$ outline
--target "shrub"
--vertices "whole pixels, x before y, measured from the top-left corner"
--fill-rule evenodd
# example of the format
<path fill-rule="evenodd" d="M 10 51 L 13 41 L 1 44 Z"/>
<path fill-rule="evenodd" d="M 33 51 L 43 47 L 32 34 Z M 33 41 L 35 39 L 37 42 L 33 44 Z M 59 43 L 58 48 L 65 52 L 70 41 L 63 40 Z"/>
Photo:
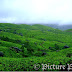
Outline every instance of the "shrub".
<path fill-rule="evenodd" d="M 55 44 L 55 50 L 59 50 L 59 45 L 57 44 Z"/>
<path fill-rule="evenodd" d="M 71 57 L 72 55 L 72 53 L 67 53 L 66 57 Z"/>
<path fill-rule="evenodd" d="M 28 52 L 27 48 L 24 47 L 24 43 L 21 48 L 22 50 L 22 56 L 24 57 L 28 57 Z"/>

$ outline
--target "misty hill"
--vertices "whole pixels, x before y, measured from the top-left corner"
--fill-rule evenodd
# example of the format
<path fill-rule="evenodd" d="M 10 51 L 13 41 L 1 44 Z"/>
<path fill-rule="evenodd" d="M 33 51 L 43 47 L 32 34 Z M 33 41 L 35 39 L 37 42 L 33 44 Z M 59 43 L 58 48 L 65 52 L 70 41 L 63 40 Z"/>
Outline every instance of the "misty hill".
<path fill-rule="evenodd" d="M 63 25 L 51 24 L 43 24 L 43 25 L 51 27 L 57 29 L 63 30 L 72 29 L 72 25 L 71 24 L 67 25 Z"/>

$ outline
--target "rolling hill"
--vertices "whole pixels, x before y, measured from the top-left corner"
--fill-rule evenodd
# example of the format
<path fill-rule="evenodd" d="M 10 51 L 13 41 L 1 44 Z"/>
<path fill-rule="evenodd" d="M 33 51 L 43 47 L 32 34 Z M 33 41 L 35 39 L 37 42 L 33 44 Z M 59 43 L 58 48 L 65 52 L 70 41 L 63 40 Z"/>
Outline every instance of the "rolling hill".
<path fill-rule="evenodd" d="M 38 24 L 33 25 L 19 24 L 4 23 L 0 23 L 0 71 L 34 71 L 39 70 L 37 71 L 42 71 L 42 65 L 40 64 L 46 64 L 50 63 L 50 65 L 52 64 L 59 65 L 63 65 L 67 66 L 67 64 L 71 64 L 72 62 L 72 33 L 72 29 L 71 29 L 64 31 L 63 31 L 56 29 L 46 26 Z M 39 63 L 40 67 L 39 69 L 35 69 L 34 65 Z M 53 71 L 55 70 L 53 69 L 45 69 L 48 71 Z M 55 72 L 56 71 L 59 70 L 57 71 L 63 70 L 62 67 L 61 69 L 56 69 Z M 67 69 L 66 67 L 65 70 Z"/>

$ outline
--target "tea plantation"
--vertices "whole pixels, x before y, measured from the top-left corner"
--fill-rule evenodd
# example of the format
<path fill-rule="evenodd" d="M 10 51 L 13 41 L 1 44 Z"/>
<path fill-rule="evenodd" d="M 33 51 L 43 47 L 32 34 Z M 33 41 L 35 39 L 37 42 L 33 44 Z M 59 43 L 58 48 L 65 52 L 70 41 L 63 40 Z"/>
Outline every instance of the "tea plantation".
<path fill-rule="evenodd" d="M 34 71 L 39 70 L 37 71 L 42 71 L 42 64 L 46 64 L 50 63 L 51 66 L 52 64 L 59 65 L 63 65 L 67 66 L 67 64 L 72 64 L 72 29 L 67 30 L 63 31 L 56 29 L 46 26 L 38 24 L 30 25 L 22 24 L 18 24 L 4 23 L 0 23 L 0 71 Z M 60 69 L 46 69 L 46 71 L 60 71 Z M 39 64 L 40 66 L 40 68 L 38 69 L 35 68 L 35 64 Z M 67 68 L 64 69 L 67 70 Z M 62 68 L 61 70 L 63 70 Z"/>

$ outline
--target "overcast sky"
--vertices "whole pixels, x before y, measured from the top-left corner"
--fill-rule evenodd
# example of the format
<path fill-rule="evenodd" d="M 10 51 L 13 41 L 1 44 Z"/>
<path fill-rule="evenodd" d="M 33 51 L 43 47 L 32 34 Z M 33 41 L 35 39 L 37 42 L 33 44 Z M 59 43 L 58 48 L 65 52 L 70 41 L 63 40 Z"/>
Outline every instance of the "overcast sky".
<path fill-rule="evenodd" d="M 56 24 L 54 23 L 59 24 L 57 23 L 62 24 L 68 24 L 72 23 L 72 0 L 0 0 L 0 22 L 4 22 L 15 23 L 29 23 L 29 24 L 33 23 L 37 24 L 35 23 L 40 23 L 45 24 L 52 23 Z"/>

